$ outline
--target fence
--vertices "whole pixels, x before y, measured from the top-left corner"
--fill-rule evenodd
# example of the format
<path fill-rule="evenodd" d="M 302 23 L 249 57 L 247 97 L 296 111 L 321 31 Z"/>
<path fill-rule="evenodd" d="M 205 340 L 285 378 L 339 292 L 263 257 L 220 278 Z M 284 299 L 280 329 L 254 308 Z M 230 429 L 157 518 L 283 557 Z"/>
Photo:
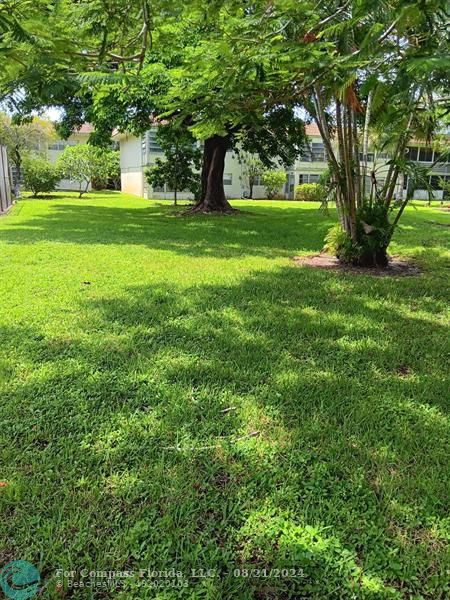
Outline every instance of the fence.
<path fill-rule="evenodd" d="M 6 211 L 10 207 L 12 203 L 11 186 L 10 177 L 7 154 L 5 146 L 0 146 L 0 214 Z"/>

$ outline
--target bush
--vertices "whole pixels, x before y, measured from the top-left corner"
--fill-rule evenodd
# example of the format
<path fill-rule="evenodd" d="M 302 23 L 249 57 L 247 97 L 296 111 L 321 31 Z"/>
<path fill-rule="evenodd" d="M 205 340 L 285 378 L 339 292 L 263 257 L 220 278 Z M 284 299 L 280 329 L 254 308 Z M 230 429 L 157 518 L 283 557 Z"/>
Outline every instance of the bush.
<path fill-rule="evenodd" d="M 54 191 L 61 177 L 59 169 L 53 164 L 42 158 L 37 157 L 35 158 L 28 158 L 24 161 L 23 170 L 23 175 L 25 188 L 29 190 L 33 193 L 33 197 L 37 197 L 38 193 L 48 193 Z"/>
<path fill-rule="evenodd" d="M 342 262 L 362 266 L 387 266 L 387 250 L 391 228 L 389 221 L 387 208 L 379 205 L 372 206 L 367 203 L 358 210 L 356 215 L 357 229 L 357 243 L 353 242 L 349 234 L 344 231 L 339 223 L 334 226 L 326 234 L 324 251 L 333 254 Z"/>
<path fill-rule="evenodd" d="M 314 183 L 309 184 L 302 184 L 297 186 L 295 192 L 295 199 L 302 201 L 315 201 L 319 202 L 323 201 L 326 192 L 323 185 Z"/>
<path fill-rule="evenodd" d="M 286 173 L 281 171 L 268 170 L 263 174 L 262 179 L 263 185 L 265 186 L 267 198 L 272 200 L 279 193 L 286 181 Z"/>
<path fill-rule="evenodd" d="M 103 166 L 102 171 L 99 175 L 93 178 L 91 184 L 93 189 L 100 190 L 108 189 L 112 185 L 115 190 L 120 189 L 121 172 L 120 165 L 120 152 L 118 151 L 106 148 L 99 148 L 100 153 Z"/>
<path fill-rule="evenodd" d="M 325 245 L 323 251 L 335 255 L 341 262 L 351 264 L 358 258 L 360 251 L 357 245 L 353 243 L 349 235 L 344 231 L 339 223 L 338 223 L 329 230 L 325 237 Z"/>

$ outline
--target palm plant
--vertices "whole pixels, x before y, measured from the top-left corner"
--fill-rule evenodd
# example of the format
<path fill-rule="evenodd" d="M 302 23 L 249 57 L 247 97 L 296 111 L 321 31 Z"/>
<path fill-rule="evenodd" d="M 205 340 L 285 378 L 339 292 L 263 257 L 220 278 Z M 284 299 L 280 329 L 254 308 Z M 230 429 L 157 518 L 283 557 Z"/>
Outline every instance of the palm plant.
<path fill-rule="evenodd" d="M 387 265 L 387 247 L 392 237 L 392 232 L 404 209 L 403 205 L 391 226 L 388 219 L 400 174 L 412 171 L 405 158 L 406 147 L 413 135 L 423 135 L 430 139 L 436 124 L 436 92 L 443 88 L 448 77 L 447 63 L 442 57 L 447 47 L 445 2 L 436 0 L 422 3 L 423 7 L 403 1 L 374 3 L 370 2 L 350 2 L 324 3 L 323 21 L 327 26 L 308 38 L 313 42 L 317 38 L 331 42 L 334 48 L 334 57 L 310 82 L 307 106 L 319 129 L 324 142 L 341 228 L 348 239 L 345 246 L 352 250 L 347 253 L 340 253 L 340 257 L 362 265 Z M 379 187 L 374 170 L 370 175 L 371 194 L 367 195 L 369 134 L 373 128 L 383 131 L 384 143 L 393 147 L 384 183 Z M 384 235 L 375 236 L 380 227 L 385 229 Z M 337 152 L 332 142 L 335 136 L 337 140 Z"/>

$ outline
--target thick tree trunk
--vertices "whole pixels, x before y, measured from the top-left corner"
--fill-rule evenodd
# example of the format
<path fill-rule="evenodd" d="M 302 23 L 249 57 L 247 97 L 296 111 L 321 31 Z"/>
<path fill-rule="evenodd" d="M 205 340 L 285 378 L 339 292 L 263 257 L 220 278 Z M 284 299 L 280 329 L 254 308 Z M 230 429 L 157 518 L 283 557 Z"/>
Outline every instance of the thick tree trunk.
<path fill-rule="evenodd" d="M 195 213 L 199 212 L 204 213 L 228 213 L 237 212 L 230 205 L 225 196 L 223 180 L 226 152 L 229 146 L 229 138 L 215 135 L 205 141 L 202 174 L 202 192 L 201 197 L 197 204 L 188 212 Z"/>

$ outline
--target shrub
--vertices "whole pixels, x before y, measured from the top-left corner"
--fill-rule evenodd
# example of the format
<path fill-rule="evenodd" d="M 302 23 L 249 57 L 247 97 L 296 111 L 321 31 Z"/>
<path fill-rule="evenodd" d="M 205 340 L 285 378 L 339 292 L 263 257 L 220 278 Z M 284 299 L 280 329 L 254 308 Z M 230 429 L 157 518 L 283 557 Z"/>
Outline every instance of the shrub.
<path fill-rule="evenodd" d="M 364 266 L 387 266 L 387 256 L 386 251 L 391 230 L 388 215 L 388 208 L 377 205 L 373 206 L 367 203 L 358 210 L 356 215 L 357 229 L 357 242 L 353 242 L 349 234 L 344 231 L 339 223 L 334 226 L 326 234 L 324 251 L 334 254 L 341 262 Z"/>
<path fill-rule="evenodd" d="M 302 201 L 316 201 L 318 202 L 323 201 L 326 192 L 323 185 L 315 183 L 309 184 L 302 184 L 297 186 L 295 192 L 295 199 Z"/>
<path fill-rule="evenodd" d="M 97 176 L 93 177 L 91 184 L 93 189 L 100 190 L 107 189 L 111 184 L 115 190 L 120 189 L 121 172 L 120 165 L 120 152 L 115 150 L 104 148 L 100 148 L 99 150 L 103 166 L 101 171 Z"/>
<path fill-rule="evenodd" d="M 54 191 L 61 177 L 59 169 L 53 164 L 43 158 L 38 157 L 34 158 L 26 158 L 23 165 L 23 175 L 25 187 L 33 193 L 33 197 L 37 197 L 38 193 L 48 193 Z"/>
<path fill-rule="evenodd" d="M 262 177 L 263 185 L 265 186 L 266 194 L 268 199 L 272 199 L 279 193 L 286 181 L 286 174 L 281 171 L 268 170 L 264 173 Z"/>
<path fill-rule="evenodd" d="M 353 243 L 349 235 L 344 231 L 339 223 L 336 223 L 327 233 L 325 237 L 325 245 L 323 249 L 326 252 L 335 255 L 342 263 L 353 263 L 357 258 L 359 254 L 359 249 L 357 245 Z"/>

